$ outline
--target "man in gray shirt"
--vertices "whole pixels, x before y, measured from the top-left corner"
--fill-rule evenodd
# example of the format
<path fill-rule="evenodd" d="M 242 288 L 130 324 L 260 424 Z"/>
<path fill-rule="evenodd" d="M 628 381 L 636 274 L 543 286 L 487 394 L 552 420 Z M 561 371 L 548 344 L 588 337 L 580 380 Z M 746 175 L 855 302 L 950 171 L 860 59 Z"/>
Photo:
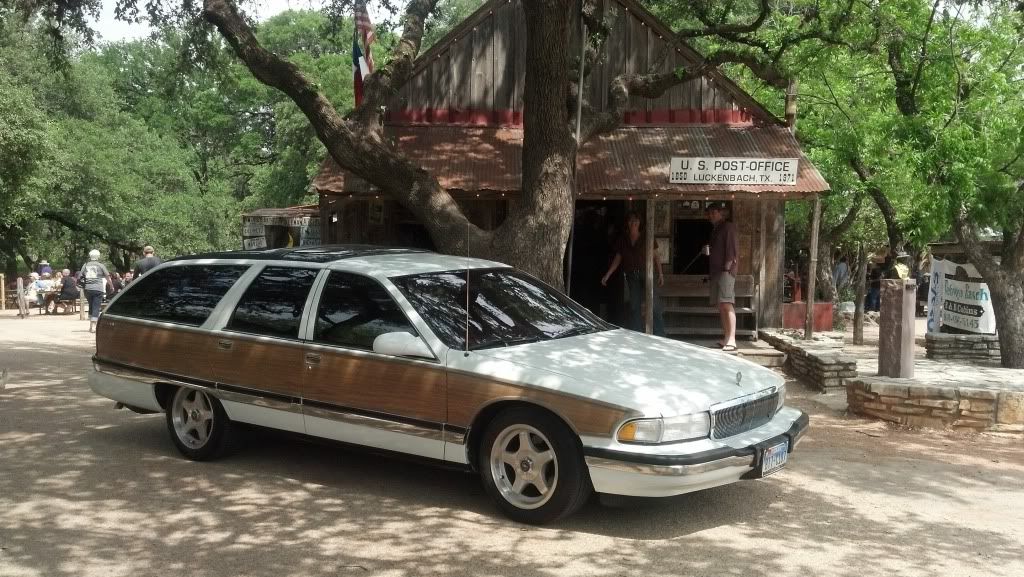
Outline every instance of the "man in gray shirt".
<path fill-rule="evenodd" d="M 709 245 L 704 248 L 709 257 L 709 283 L 711 304 L 718 306 L 723 329 L 723 337 L 719 344 L 725 352 L 737 351 L 735 337 L 736 324 L 735 305 L 735 280 L 738 269 L 738 254 L 735 224 L 727 219 L 727 208 L 724 202 L 712 202 L 706 207 L 707 216 L 713 227 Z"/>
<path fill-rule="evenodd" d="M 94 248 L 89 254 L 89 261 L 84 264 L 80 271 L 80 283 L 83 287 L 89 304 L 90 332 L 94 332 L 100 313 L 102 302 L 108 283 L 111 283 L 108 270 L 103 263 L 99 262 L 100 252 Z"/>
<path fill-rule="evenodd" d="M 137 279 L 142 275 L 161 264 L 162 264 L 162 260 L 155 255 L 154 247 L 148 245 L 143 248 L 143 258 L 138 261 L 135 266 L 133 275 L 133 279 Z"/>

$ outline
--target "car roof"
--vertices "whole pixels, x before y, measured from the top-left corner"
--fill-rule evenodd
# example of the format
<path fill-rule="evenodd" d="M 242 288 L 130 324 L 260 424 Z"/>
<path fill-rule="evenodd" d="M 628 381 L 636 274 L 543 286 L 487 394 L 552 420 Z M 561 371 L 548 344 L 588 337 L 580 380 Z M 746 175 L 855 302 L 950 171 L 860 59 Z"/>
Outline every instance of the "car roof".
<path fill-rule="evenodd" d="M 373 255 L 348 259 L 332 264 L 328 268 L 359 273 L 369 276 L 390 278 L 400 276 L 457 270 L 474 269 L 508 268 L 506 264 L 488 260 L 426 252 L 420 253 Z"/>
<path fill-rule="evenodd" d="M 420 249 L 366 245 L 322 245 L 296 248 L 228 251 L 207 253 L 180 257 L 170 261 L 200 261 L 221 260 L 234 262 L 257 261 L 272 261 L 294 263 L 307 263 L 378 277 L 390 277 L 456 270 L 492 268 L 505 268 L 509 266 L 492 260 L 447 255 Z"/>
<path fill-rule="evenodd" d="M 307 246 L 292 248 L 284 248 L 260 250 L 247 250 L 212 252 L 179 257 L 172 260 L 194 260 L 217 259 L 244 260 L 267 260 L 318 263 L 328 263 L 345 259 L 377 255 L 396 254 L 413 254 L 430 253 L 422 249 L 353 244 L 336 244 L 332 245 Z"/>

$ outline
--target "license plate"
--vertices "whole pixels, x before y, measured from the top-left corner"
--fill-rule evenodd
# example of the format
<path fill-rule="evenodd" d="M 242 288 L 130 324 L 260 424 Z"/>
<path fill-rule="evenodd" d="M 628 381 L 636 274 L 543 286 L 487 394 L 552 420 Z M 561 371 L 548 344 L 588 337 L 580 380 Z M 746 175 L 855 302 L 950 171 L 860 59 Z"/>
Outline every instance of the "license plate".
<path fill-rule="evenodd" d="M 788 440 L 773 446 L 764 449 L 761 460 L 761 476 L 764 477 L 776 472 L 785 466 L 788 456 L 789 441 Z"/>

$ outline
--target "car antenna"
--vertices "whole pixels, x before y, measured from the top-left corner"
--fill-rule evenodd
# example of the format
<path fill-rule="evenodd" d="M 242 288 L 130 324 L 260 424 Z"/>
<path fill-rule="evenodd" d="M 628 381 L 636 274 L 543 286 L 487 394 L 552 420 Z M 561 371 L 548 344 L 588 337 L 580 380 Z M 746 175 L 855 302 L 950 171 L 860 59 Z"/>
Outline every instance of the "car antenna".
<path fill-rule="evenodd" d="M 470 271 L 469 264 L 467 261 L 466 266 L 466 298 L 464 354 L 465 358 L 469 356 L 469 328 L 470 322 L 469 318 L 470 296 Z M 467 218 L 466 251 L 467 259 L 470 258 L 470 224 Z"/>

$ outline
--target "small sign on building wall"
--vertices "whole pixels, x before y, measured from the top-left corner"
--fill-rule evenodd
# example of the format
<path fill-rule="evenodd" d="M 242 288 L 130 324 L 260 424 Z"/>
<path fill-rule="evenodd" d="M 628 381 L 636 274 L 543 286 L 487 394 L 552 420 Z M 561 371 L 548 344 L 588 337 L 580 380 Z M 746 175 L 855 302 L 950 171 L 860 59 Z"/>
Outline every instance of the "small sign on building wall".
<path fill-rule="evenodd" d="M 670 183 L 681 184 L 761 185 L 768 186 L 795 186 L 797 182 L 799 159 L 795 158 L 733 158 L 711 157 L 672 157 L 670 164 Z"/>
<path fill-rule="evenodd" d="M 244 250 L 254 250 L 263 249 L 267 247 L 266 237 L 257 237 L 255 238 L 247 238 L 243 239 L 243 246 Z"/>

